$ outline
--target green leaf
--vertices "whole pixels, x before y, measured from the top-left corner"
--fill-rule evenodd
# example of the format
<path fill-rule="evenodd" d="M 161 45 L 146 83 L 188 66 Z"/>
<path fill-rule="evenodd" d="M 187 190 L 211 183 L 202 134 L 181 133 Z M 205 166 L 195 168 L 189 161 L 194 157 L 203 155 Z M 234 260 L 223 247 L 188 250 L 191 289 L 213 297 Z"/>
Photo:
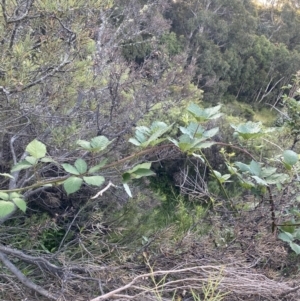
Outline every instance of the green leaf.
<path fill-rule="evenodd" d="M 23 160 L 12 167 L 11 172 L 19 171 L 24 169 L 28 169 L 28 168 L 32 167 L 32 163 L 31 165 L 28 161 L 24 160 Z"/>
<path fill-rule="evenodd" d="M 242 172 L 249 172 L 251 171 L 250 166 L 241 162 L 236 162 L 234 163 L 241 171 Z"/>
<path fill-rule="evenodd" d="M 285 168 L 290 171 L 292 168 L 292 166 L 283 161 L 284 162 L 282 162 Z"/>
<path fill-rule="evenodd" d="M 249 166 L 250 167 L 250 171 L 253 175 L 258 176 L 262 175 L 261 174 L 261 167 L 259 163 L 253 160 L 252 160 Z"/>
<path fill-rule="evenodd" d="M 219 112 L 221 107 L 221 105 L 204 109 L 202 109 L 197 105 L 193 103 L 187 108 L 188 112 L 191 113 L 198 122 L 201 122 L 209 120 L 218 118 L 223 115 Z"/>
<path fill-rule="evenodd" d="M 0 201 L 0 218 L 2 218 L 7 216 L 12 213 L 15 209 L 15 207 L 14 203 L 7 201 Z"/>
<path fill-rule="evenodd" d="M 187 128 L 183 127 L 179 127 L 180 131 L 184 134 L 188 135 L 190 139 L 202 137 L 204 132 L 204 130 L 202 126 L 197 123 L 193 122 L 191 122 L 188 126 Z"/>
<path fill-rule="evenodd" d="M 16 192 L 11 192 L 9 195 L 10 199 L 17 198 L 21 198 L 22 196 L 22 195 Z"/>
<path fill-rule="evenodd" d="M 298 154 L 291 150 L 285 150 L 283 154 L 283 158 L 285 163 L 291 166 L 295 165 L 297 163 L 299 159 Z"/>
<path fill-rule="evenodd" d="M 123 186 L 125 190 L 128 195 L 128 196 L 132 198 L 132 194 L 130 189 L 128 185 L 129 184 L 123 183 Z"/>
<path fill-rule="evenodd" d="M 217 128 L 213 128 L 204 132 L 203 135 L 203 136 L 207 138 L 211 138 L 216 135 L 219 131 L 219 127 L 215 127 Z"/>
<path fill-rule="evenodd" d="M 138 140 L 134 138 L 130 138 L 128 141 L 133 144 L 137 146 L 140 146 L 141 144 Z"/>
<path fill-rule="evenodd" d="M 221 178 L 222 177 L 221 173 L 215 170 L 213 170 L 214 175 L 218 178 Z"/>
<path fill-rule="evenodd" d="M 294 239 L 292 234 L 287 232 L 281 232 L 280 234 L 279 232 L 278 238 L 285 242 L 292 242 Z"/>
<path fill-rule="evenodd" d="M 37 159 L 44 157 L 45 157 L 46 153 L 46 146 L 41 142 L 35 139 L 29 143 L 26 148 L 26 151 L 33 157 Z"/>
<path fill-rule="evenodd" d="M 80 158 L 76 160 L 74 164 L 74 165 L 79 173 L 80 174 L 82 174 L 86 172 L 87 170 L 87 163 L 82 159 Z"/>
<path fill-rule="evenodd" d="M 9 194 L 8 193 L 0 192 L 0 197 L 1 199 L 6 201 L 9 200 Z"/>
<path fill-rule="evenodd" d="M 37 158 L 30 156 L 28 156 L 24 159 L 32 165 L 36 164 L 38 160 Z"/>
<path fill-rule="evenodd" d="M 90 142 L 83 140 L 78 140 L 76 143 L 84 149 L 87 150 L 91 150 L 92 148 Z"/>
<path fill-rule="evenodd" d="M 272 175 L 276 172 L 277 168 L 273 167 L 265 167 L 267 168 L 262 168 L 261 172 L 261 176 L 264 177 L 268 177 Z"/>
<path fill-rule="evenodd" d="M 152 171 L 148 169 L 145 169 L 141 168 L 139 169 L 138 169 L 133 173 L 132 174 L 135 179 L 138 179 L 142 177 L 152 176 L 156 174 Z"/>
<path fill-rule="evenodd" d="M 231 174 L 226 174 L 222 175 L 222 179 L 225 183 L 231 176 Z M 228 182 L 230 182 L 229 180 Z"/>
<path fill-rule="evenodd" d="M 203 156 L 200 155 L 195 153 L 192 153 L 193 156 L 199 159 L 204 163 L 205 161 L 203 157 Z"/>
<path fill-rule="evenodd" d="M 104 167 L 108 160 L 106 159 L 103 160 L 98 164 L 90 168 L 88 172 L 90 174 L 92 174 L 98 171 L 103 167 Z"/>
<path fill-rule="evenodd" d="M 256 180 L 257 184 L 265 186 L 268 186 L 268 183 L 264 180 L 257 176 L 252 176 L 252 178 Z"/>
<path fill-rule="evenodd" d="M 179 143 L 176 139 L 170 138 L 167 139 L 172 142 L 172 143 L 178 147 L 179 147 Z"/>
<path fill-rule="evenodd" d="M 255 185 L 251 182 L 243 179 L 241 182 L 241 186 L 246 189 L 250 189 L 255 187 Z"/>
<path fill-rule="evenodd" d="M 135 167 L 128 171 L 126 172 L 128 173 L 132 173 L 139 169 L 150 169 L 151 167 L 151 162 L 147 162 L 145 163 L 139 164 L 135 166 Z"/>
<path fill-rule="evenodd" d="M 39 161 L 46 163 L 57 163 L 55 160 L 50 157 L 45 157 L 43 158 Z"/>
<path fill-rule="evenodd" d="M 87 177 L 83 177 L 84 180 L 87 184 L 95 186 L 100 186 L 104 183 L 105 179 L 103 176 L 89 176 Z"/>
<path fill-rule="evenodd" d="M 26 201 L 25 203 L 24 199 L 20 198 L 14 198 L 13 201 L 18 208 L 25 213 L 27 206 Z"/>
<path fill-rule="evenodd" d="M 130 173 L 127 173 L 127 172 L 123 174 L 122 177 L 122 183 L 125 184 L 129 182 L 131 178 L 131 177 Z"/>
<path fill-rule="evenodd" d="M 64 181 L 63 185 L 65 190 L 66 191 L 68 195 L 75 192 L 79 190 L 81 186 L 83 181 L 82 179 L 77 177 L 71 176 L 71 177 Z"/>
<path fill-rule="evenodd" d="M 168 125 L 163 122 L 158 121 L 154 121 L 151 126 L 150 128 L 151 132 L 151 136 L 149 137 L 148 142 L 150 142 L 150 143 L 154 141 L 170 130 L 173 127 L 174 123 L 168 126 Z"/>
<path fill-rule="evenodd" d="M 99 136 L 92 138 L 90 144 L 92 148 L 93 151 L 101 151 L 107 148 L 107 146 L 113 141 L 109 141 L 107 137 L 103 136 Z"/>
<path fill-rule="evenodd" d="M 283 184 L 290 179 L 289 175 L 281 173 L 279 174 L 274 174 L 266 178 L 266 182 L 269 184 Z"/>
<path fill-rule="evenodd" d="M 66 172 L 76 175 L 79 175 L 80 174 L 76 168 L 70 164 L 66 163 L 63 163 L 62 166 Z"/>
<path fill-rule="evenodd" d="M 9 177 L 7 178 L 13 179 L 15 178 L 11 175 L 7 173 L 0 173 L 0 176 Z"/>
<path fill-rule="evenodd" d="M 292 250 L 298 255 L 300 254 L 300 246 L 298 244 L 291 242 L 289 242 L 289 244 Z"/>
<path fill-rule="evenodd" d="M 193 150 L 208 148 L 215 144 L 215 142 L 211 141 L 206 141 L 204 142 L 198 142 L 194 145 L 192 147 Z"/>
<path fill-rule="evenodd" d="M 244 139 L 246 140 L 258 137 L 262 135 L 263 133 L 261 127 L 261 122 L 256 123 L 249 121 L 246 123 L 237 125 L 237 126 L 231 124 L 231 127 L 235 129 L 235 130 L 238 134 L 240 136 Z"/>

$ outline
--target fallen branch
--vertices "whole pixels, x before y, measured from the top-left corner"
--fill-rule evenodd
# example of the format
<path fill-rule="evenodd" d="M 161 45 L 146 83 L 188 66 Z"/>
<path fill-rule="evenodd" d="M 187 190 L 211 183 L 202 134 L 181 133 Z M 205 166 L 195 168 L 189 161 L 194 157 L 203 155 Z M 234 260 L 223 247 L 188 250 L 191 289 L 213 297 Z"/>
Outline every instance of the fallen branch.
<path fill-rule="evenodd" d="M 12 255 L 19 258 L 28 263 L 36 265 L 43 269 L 48 271 L 55 275 L 62 277 L 63 275 L 63 269 L 52 264 L 44 258 L 28 255 L 19 250 L 10 248 L 6 246 L 0 245 L 0 252 L 2 252 L 6 254 L 7 255 Z"/>
<path fill-rule="evenodd" d="M 38 285 L 37 285 L 30 280 L 13 264 L 7 257 L 4 253 L 0 251 L 0 260 L 2 261 L 3 265 L 7 267 L 10 271 L 23 285 L 48 298 L 53 300 L 57 300 L 58 296 L 53 294 L 46 290 L 42 287 Z"/>
<path fill-rule="evenodd" d="M 125 285 L 107 293 L 90 300 L 91 301 L 101 301 L 122 296 L 124 298 L 130 300 L 140 300 L 142 295 L 157 291 L 157 290 L 165 292 L 175 292 L 178 288 L 186 290 L 191 290 L 195 289 L 200 290 L 206 285 L 211 282 L 219 284 L 217 290 L 227 293 L 233 293 L 237 295 L 244 296 L 257 295 L 267 297 L 277 297 L 291 293 L 299 288 L 293 288 L 286 283 L 282 283 L 272 280 L 261 274 L 253 273 L 250 269 L 219 266 L 210 266 L 197 266 L 188 268 L 160 271 L 156 271 L 149 273 L 136 276 L 132 281 Z M 154 288 L 145 286 L 145 283 L 141 284 L 137 284 L 139 280 L 152 279 L 156 276 L 163 276 L 166 280 L 163 282 L 154 283 Z M 135 293 L 131 295 L 129 289 L 132 289 Z M 173 275 L 170 279 L 164 277 L 169 275 Z M 174 279 L 177 273 L 180 277 Z M 126 295 L 121 294 L 126 290 Z"/>

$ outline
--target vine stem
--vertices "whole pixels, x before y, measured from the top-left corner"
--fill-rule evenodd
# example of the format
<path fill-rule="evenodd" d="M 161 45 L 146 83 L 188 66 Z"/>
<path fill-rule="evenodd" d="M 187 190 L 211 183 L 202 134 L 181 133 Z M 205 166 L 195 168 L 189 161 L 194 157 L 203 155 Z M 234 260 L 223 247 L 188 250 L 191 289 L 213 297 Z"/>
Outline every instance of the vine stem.
<path fill-rule="evenodd" d="M 212 173 L 213 176 L 217 181 L 226 198 L 230 203 L 231 206 L 234 211 L 238 212 L 238 210 L 237 210 L 232 202 L 231 198 L 228 195 L 224 187 L 219 179 L 215 174 L 213 169 L 206 157 L 200 149 L 199 151 L 205 162 L 208 167 Z"/>

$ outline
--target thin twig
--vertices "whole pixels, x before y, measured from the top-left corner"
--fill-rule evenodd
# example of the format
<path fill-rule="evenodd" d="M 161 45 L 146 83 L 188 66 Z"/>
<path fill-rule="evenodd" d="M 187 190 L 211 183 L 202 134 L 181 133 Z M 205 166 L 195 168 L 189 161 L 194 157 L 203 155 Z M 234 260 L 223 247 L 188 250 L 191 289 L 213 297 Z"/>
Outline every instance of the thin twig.
<path fill-rule="evenodd" d="M 108 184 L 108 185 L 96 194 L 95 196 L 91 197 L 91 199 L 95 199 L 99 197 L 100 196 L 102 196 L 104 192 L 108 190 L 111 186 L 116 187 L 118 186 L 114 185 L 110 180 Z"/>

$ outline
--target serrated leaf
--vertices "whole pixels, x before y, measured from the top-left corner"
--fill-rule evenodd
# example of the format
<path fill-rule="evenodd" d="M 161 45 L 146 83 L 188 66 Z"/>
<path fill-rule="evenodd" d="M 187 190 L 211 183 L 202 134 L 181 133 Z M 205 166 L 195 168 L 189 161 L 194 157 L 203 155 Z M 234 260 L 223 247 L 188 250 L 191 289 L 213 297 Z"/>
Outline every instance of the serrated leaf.
<path fill-rule="evenodd" d="M 104 183 L 105 179 L 103 176 L 86 176 L 88 177 L 83 177 L 84 180 L 87 184 L 95 186 L 100 186 Z"/>
<path fill-rule="evenodd" d="M 244 139 L 247 140 L 253 138 L 255 138 L 263 134 L 261 127 L 261 122 L 256 123 L 254 122 L 248 121 L 247 123 L 236 125 L 238 126 L 231 124 L 231 127 L 235 129 L 235 130 L 238 134 L 240 136 Z"/>
<path fill-rule="evenodd" d="M 163 122 L 164 126 L 160 128 L 155 128 L 155 132 L 152 133 L 150 137 L 149 137 L 147 141 L 148 143 L 148 145 L 153 143 L 154 142 L 160 137 L 167 132 L 172 128 L 173 124 L 172 124 L 169 126 L 165 125 Z M 158 143 L 154 143 L 154 145 L 156 144 Z"/>
<path fill-rule="evenodd" d="M 292 250 L 298 255 L 300 254 L 300 246 L 298 244 L 291 242 L 289 244 Z"/>
<path fill-rule="evenodd" d="M 74 165 L 79 173 L 80 174 L 82 174 L 86 172 L 87 170 L 87 163 L 82 159 L 80 158 L 76 160 L 74 164 Z"/>
<path fill-rule="evenodd" d="M 221 114 L 223 113 L 219 113 L 219 111 L 221 107 L 221 105 L 204 109 L 201 109 L 198 105 L 194 104 L 191 104 L 187 109 L 195 118 L 198 122 L 201 122 L 209 120 L 218 118 L 223 115 Z"/>
<path fill-rule="evenodd" d="M 79 190 L 81 186 L 83 181 L 82 179 L 77 177 L 71 176 L 71 177 L 64 181 L 63 186 L 68 195 L 75 192 Z"/>
<path fill-rule="evenodd" d="M 90 143 L 93 151 L 101 151 L 107 148 L 107 146 L 113 141 L 109 141 L 107 137 L 103 136 L 98 136 L 93 138 L 92 138 Z"/>
<path fill-rule="evenodd" d="M 29 143 L 26 148 L 26 151 L 33 157 L 37 159 L 39 159 L 43 157 L 45 157 L 46 153 L 46 145 L 41 142 L 35 139 Z"/>
<path fill-rule="evenodd" d="M 19 171 L 25 169 L 27 169 L 33 166 L 33 165 L 28 162 L 29 161 L 23 160 L 12 167 L 11 172 Z"/>
<path fill-rule="evenodd" d="M 130 189 L 128 185 L 129 184 L 123 183 L 123 186 L 125 190 L 128 195 L 128 196 L 132 198 L 132 194 Z"/>
<path fill-rule="evenodd" d="M 280 234 L 279 232 L 278 238 L 285 242 L 290 242 L 294 240 L 292 239 L 294 239 L 292 234 L 287 232 L 281 232 Z"/>
<path fill-rule="evenodd" d="M 295 165 L 297 163 L 299 159 L 298 154 L 291 150 L 285 150 L 283 154 L 283 158 L 285 163 L 291 166 Z"/>
<path fill-rule="evenodd" d="M 7 173 L 0 173 L 0 176 L 2 176 L 12 179 L 13 179 L 15 178 L 11 175 Z"/>
<path fill-rule="evenodd" d="M 87 150 L 91 150 L 92 148 L 90 142 L 83 140 L 79 140 L 78 139 L 77 144 L 83 148 L 83 149 Z"/>
<path fill-rule="evenodd" d="M 211 138 L 216 135 L 219 131 L 219 127 L 215 127 L 217 128 L 213 128 L 204 132 L 203 135 L 203 136 L 207 138 Z"/>
<path fill-rule="evenodd" d="M 9 194 L 8 193 L 0 192 L 0 199 L 5 200 L 5 201 L 9 200 Z"/>
<path fill-rule="evenodd" d="M 63 163 L 62 166 L 66 172 L 76 175 L 79 175 L 80 174 L 76 168 L 70 164 L 68 163 Z"/>
<path fill-rule="evenodd" d="M 25 213 L 26 209 L 27 209 L 27 205 L 25 201 L 23 200 L 25 199 L 19 198 L 14 198 L 13 201 L 18 208 Z"/>
<path fill-rule="evenodd" d="M 32 156 L 28 156 L 24 159 L 32 165 L 36 164 L 38 160 L 38 159 Z"/>
<path fill-rule="evenodd" d="M 140 143 L 144 143 L 147 139 L 145 133 L 138 129 L 135 131 L 135 134 L 136 140 L 140 142 Z M 145 128 L 147 127 L 142 127 Z"/>
<path fill-rule="evenodd" d="M 90 174 L 92 174 L 99 171 L 102 167 L 104 167 L 108 160 L 106 159 L 103 160 L 98 164 L 90 168 L 88 172 Z"/>
<path fill-rule="evenodd" d="M 0 218 L 6 217 L 7 216 L 12 213 L 15 209 L 15 205 L 11 202 L 7 201 L 0 201 Z"/>

